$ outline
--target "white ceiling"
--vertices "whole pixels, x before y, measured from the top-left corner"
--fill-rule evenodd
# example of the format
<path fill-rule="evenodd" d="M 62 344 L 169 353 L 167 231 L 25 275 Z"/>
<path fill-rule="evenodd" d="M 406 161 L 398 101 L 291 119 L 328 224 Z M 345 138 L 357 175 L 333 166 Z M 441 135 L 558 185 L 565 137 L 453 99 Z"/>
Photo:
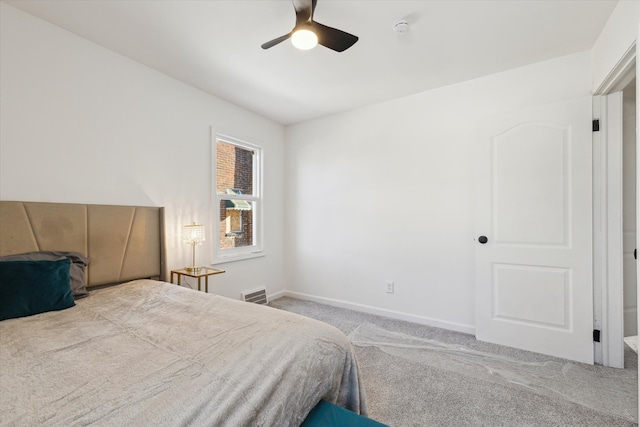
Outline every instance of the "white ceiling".
<path fill-rule="evenodd" d="M 615 6 L 617 1 L 558 0 L 440 1 L 318 0 L 315 20 L 356 35 L 361 39 L 351 48 L 341 54 L 319 46 L 310 51 L 298 51 L 287 41 L 268 50 L 260 49 L 262 43 L 289 32 L 296 20 L 292 3 L 287 0 L 174 1 L 166 0 L 60 0 L 40 1 L 20 0 L 7 3 L 191 85 L 286 125 L 471 79 L 547 59 L 590 49 Z M 409 33 L 399 34 L 392 31 L 393 24 L 403 17 L 411 24 Z"/>

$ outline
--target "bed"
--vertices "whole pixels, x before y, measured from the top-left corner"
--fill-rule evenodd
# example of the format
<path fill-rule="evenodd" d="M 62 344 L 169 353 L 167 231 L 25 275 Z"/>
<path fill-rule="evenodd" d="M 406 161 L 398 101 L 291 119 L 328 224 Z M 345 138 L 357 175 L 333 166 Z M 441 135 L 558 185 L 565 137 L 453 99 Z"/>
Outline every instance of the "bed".
<path fill-rule="evenodd" d="M 163 212 L 161 208 L 0 201 L 0 270 L 9 277 L 4 283 L 18 283 L 9 273 L 15 268 L 37 287 L 50 286 L 40 275 L 30 278 L 30 269 L 54 269 L 62 273 L 50 282 L 64 291 L 65 302 L 73 294 L 71 307 L 0 320 L 0 425 L 119 425 L 298 426 L 321 399 L 363 415 L 367 409 L 354 351 L 345 335 L 327 324 L 275 309 L 208 294 L 163 282 Z M 82 267 L 89 296 L 83 297 L 83 289 L 74 289 L 74 268 Z M 16 254 L 54 254 L 55 260 L 15 259 Z M 38 290 L 37 299 L 49 294 Z M 81 255 L 71 259 L 69 253 Z"/>

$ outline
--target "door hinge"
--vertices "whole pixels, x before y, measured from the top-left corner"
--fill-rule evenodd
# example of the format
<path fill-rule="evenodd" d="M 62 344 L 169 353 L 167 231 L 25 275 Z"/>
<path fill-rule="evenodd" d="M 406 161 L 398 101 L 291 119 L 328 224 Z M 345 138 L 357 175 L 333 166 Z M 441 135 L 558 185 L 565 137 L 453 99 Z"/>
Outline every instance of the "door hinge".
<path fill-rule="evenodd" d="M 600 342 L 600 338 L 601 332 L 600 330 L 594 329 L 593 332 L 593 341 L 596 342 Z"/>
<path fill-rule="evenodd" d="M 600 130 L 599 119 L 594 119 L 592 122 L 592 131 L 594 132 L 598 132 Z"/>

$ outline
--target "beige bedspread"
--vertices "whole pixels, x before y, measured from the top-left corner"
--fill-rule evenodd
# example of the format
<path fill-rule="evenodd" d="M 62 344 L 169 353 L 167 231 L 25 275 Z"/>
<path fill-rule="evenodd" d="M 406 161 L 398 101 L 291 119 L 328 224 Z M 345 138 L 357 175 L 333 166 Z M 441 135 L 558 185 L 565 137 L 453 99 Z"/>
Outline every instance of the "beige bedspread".
<path fill-rule="evenodd" d="M 223 298 L 156 281 L 144 280 L 92 292 L 90 297 L 76 301 L 76 306 L 66 310 L 0 322 L 0 425 L 41 426 L 91 424 L 117 426 L 133 425 L 174 426 L 184 425 L 221 426 L 297 426 L 321 398 L 358 412 L 364 412 L 364 398 L 356 363 L 350 342 L 342 333 L 327 324 L 271 308 Z"/>

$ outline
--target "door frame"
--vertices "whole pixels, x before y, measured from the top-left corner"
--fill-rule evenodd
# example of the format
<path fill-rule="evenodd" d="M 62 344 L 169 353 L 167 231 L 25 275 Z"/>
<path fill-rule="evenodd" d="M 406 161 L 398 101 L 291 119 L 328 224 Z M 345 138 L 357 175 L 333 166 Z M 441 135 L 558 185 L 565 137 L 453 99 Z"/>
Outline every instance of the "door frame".
<path fill-rule="evenodd" d="M 594 361 L 605 366 L 620 368 L 624 368 L 623 313 L 622 202 L 622 136 L 620 132 L 622 124 L 622 110 L 605 96 L 620 91 L 636 77 L 636 41 L 628 49 L 594 94 L 593 107 L 593 117 L 600 120 L 600 131 L 593 133 L 593 268 L 594 302 L 594 329 L 601 331 L 601 341 L 594 343 Z"/>

